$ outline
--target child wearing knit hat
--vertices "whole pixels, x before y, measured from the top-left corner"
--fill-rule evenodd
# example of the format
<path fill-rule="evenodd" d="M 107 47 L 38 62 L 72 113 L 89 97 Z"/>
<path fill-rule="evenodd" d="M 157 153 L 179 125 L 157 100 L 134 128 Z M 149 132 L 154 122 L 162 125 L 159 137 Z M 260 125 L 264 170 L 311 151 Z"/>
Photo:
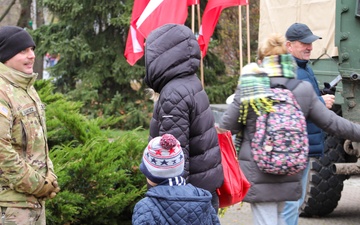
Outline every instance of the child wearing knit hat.
<path fill-rule="evenodd" d="M 184 165 L 185 161 L 183 152 L 179 142 L 172 134 L 165 134 L 151 140 L 145 149 L 140 167 L 141 172 L 146 176 L 148 182 L 152 187 L 148 190 L 143 199 L 138 202 L 135 206 L 132 218 L 132 225 L 147 224 L 160 225 L 168 224 L 172 225 L 189 224 L 220 224 L 218 217 L 211 203 L 212 196 L 210 192 L 187 183 L 182 176 L 184 169 Z"/>

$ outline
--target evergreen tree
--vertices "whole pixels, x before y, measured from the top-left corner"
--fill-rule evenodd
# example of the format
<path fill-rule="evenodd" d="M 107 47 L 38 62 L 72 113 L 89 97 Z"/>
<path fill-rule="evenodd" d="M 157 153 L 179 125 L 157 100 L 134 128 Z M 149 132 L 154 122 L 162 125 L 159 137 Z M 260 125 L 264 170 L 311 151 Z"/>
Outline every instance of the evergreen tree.
<path fill-rule="evenodd" d="M 79 113 L 81 103 L 67 100 L 65 96 L 59 93 L 53 94 L 53 84 L 47 80 L 38 80 L 35 85 L 41 99 L 46 106 L 47 130 L 50 153 L 61 189 L 56 198 L 46 201 L 47 224 L 130 224 L 133 206 L 143 197 L 146 187 L 146 181 L 144 176 L 140 171 L 138 167 L 141 161 L 143 151 L 147 144 L 148 132 L 139 128 L 131 131 L 121 132 L 108 129 L 109 125 L 117 122 L 120 118 L 110 117 L 106 119 L 88 119 Z"/>
<path fill-rule="evenodd" d="M 81 110 L 86 116 L 93 118 L 109 115 L 117 116 L 124 115 L 132 115 L 127 117 L 117 126 L 121 128 L 132 128 L 138 126 L 148 127 L 148 115 L 142 112 L 150 112 L 151 102 L 147 100 L 143 92 L 131 87 L 130 81 L 135 80 L 141 85 L 144 74 L 144 68 L 141 64 L 131 67 L 126 61 L 123 55 L 133 1 L 98 1 L 80 0 L 76 1 L 68 0 L 42 0 L 43 6 L 48 8 L 55 18 L 53 23 L 40 27 L 33 32 L 37 47 L 37 55 L 44 55 L 48 53 L 52 55 L 57 55 L 61 58 L 56 65 L 48 70 L 54 79 L 57 90 L 67 94 L 74 100 L 81 100 L 84 104 Z M 132 120 L 136 121 L 133 125 Z"/>
<path fill-rule="evenodd" d="M 58 55 L 60 59 L 55 66 L 48 69 L 54 80 L 56 90 L 67 94 L 73 101 L 81 101 L 83 105 L 80 112 L 89 118 L 96 118 L 105 116 L 123 116 L 114 127 L 122 129 L 131 129 L 141 126 L 147 129 L 152 111 L 152 103 L 145 94 L 144 90 L 145 86 L 142 80 L 145 74 L 144 59 L 139 60 L 134 66 L 130 66 L 123 56 L 131 14 L 133 4 L 132 0 L 117 1 L 61 0 L 42 0 L 41 5 L 50 11 L 54 18 L 50 24 L 44 25 L 33 31 L 34 38 L 37 45 L 36 52 L 38 56 L 47 54 Z M 207 55 L 204 60 L 204 78 L 205 88 L 212 104 L 225 102 L 226 98 L 232 93 L 237 82 L 226 74 L 224 62 L 220 60 L 219 56 L 210 51 L 218 44 L 217 39 L 218 35 L 214 33 L 214 39 L 211 44 Z M 186 25 L 190 26 L 190 13 Z M 197 74 L 200 78 L 200 70 Z"/>

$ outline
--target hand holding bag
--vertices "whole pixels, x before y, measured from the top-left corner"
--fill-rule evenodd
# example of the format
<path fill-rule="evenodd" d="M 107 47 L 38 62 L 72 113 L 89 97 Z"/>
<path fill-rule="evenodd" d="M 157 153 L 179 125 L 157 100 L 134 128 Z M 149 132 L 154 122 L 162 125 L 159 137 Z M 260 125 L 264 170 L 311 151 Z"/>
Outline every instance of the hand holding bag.
<path fill-rule="evenodd" d="M 233 142 L 231 132 L 222 128 L 216 127 L 218 135 L 219 144 L 221 152 L 222 159 L 222 163 L 224 174 L 224 182 L 222 186 L 216 190 L 219 197 L 219 207 L 222 208 L 230 206 L 242 201 L 250 187 L 250 184 L 244 175 L 241 169 L 237 158 L 237 154 Z"/>

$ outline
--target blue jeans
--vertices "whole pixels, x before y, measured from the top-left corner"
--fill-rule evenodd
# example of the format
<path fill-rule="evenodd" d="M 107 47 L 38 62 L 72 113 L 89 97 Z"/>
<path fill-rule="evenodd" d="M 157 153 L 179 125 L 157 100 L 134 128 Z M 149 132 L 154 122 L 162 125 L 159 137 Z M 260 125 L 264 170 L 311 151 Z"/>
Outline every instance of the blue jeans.
<path fill-rule="evenodd" d="M 253 224 L 256 225 L 285 225 L 285 223 L 282 217 L 281 213 L 283 209 L 285 202 L 261 202 L 257 203 L 251 203 L 251 208 L 253 216 Z"/>
<path fill-rule="evenodd" d="M 303 172 L 303 175 L 301 181 L 302 189 L 302 193 L 301 198 L 297 201 L 289 201 L 285 202 L 285 205 L 282 214 L 282 216 L 287 225 L 297 225 L 298 223 L 299 213 L 299 209 L 302 204 L 303 204 L 306 193 L 307 184 L 308 174 L 310 167 L 310 165 L 309 162 L 306 168 Z"/>

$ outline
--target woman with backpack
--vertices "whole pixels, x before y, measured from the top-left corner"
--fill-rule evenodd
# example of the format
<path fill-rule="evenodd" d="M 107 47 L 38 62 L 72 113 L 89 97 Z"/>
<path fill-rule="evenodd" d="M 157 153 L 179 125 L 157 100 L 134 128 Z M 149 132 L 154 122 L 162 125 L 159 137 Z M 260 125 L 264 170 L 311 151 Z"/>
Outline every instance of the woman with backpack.
<path fill-rule="evenodd" d="M 273 34 L 259 46 L 258 53 L 258 64 L 252 63 L 243 68 L 235 94 L 234 100 L 229 106 L 222 118 L 219 127 L 230 130 L 234 134 L 241 133 L 242 138 L 241 149 L 239 153 L 239 163 L 243 172 L 251 184 L 251 186 L 243 201 L 251 204 L 254 221 L 254 225 L 281 225 L 285 224 L 281 216 L 282 210 L 286 201 L 297 201 L 301 196 L 302 189 L 301 184 L 302 171 L 291 175 L 276 175 L 260 170 L 257 162 L 258 158 L 254 156 L 254 151 L 251 149 L 255 146 L 252 142 L 257 131 L 264 128 L 256 126 L 257 118 L 265 113 L 273 112 L 276 101 L 271 100 L 274 94 L 271 88 L 275 86 L 281 86 L 285 87 L 289 80 L 296 79 L 296 64 L 292 56 L 288 54 L 285 44 L 286 40 L 283 35 Z M 303 116 L 307 119 L 311 119 L 318 127 L 331 134 L 335 134 L 340 137 L 354 141 L 360 141 L 360 126 L 338 116 L 332 111 L 327 109 L 325 105 L 319 100 L 310 83 L 302 81 L 299 81 L 295 87 L 289 88 L 294 96 L 301 109 Z M 264 152 L 273 150 L 268 146 L 264 146 Z M 289 148 L 288 144 L 283 146 L 284 149 Z"/>

